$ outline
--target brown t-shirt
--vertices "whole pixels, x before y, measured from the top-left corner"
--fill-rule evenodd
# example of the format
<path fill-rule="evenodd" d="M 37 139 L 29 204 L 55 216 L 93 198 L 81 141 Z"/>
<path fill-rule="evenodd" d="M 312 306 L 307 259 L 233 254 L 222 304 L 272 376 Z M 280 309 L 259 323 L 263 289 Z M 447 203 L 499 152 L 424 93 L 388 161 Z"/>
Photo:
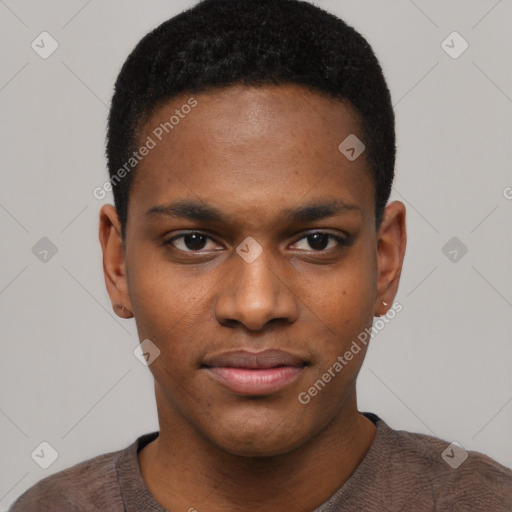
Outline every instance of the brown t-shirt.
<path fill-rule="evenodd" d="M 460 512 L 512 512 L 512 471 L 483 454 L 470 451 L 467 458 L 459 465 L 465 456 L 464 452 L 445 441 L 429 436 L 391 429 L 385 422 L 372 413 L 364 413 L 377 427 L 376 436 L 367 454 L 347 481 L 330 499 L 312 512 L 425 512 L 437 511 Z M 144 511 L 167 512 L 154 498 L 141 476 L 136 453 L 158 436 L 158 431 L 141 436 L 125 449 L 95 457 L 45 478 L 26 491 L 13 505 L 9 512 L 139 512 Z M 207 503 L 192 504 L 192 510 L 208 512 Z"/>

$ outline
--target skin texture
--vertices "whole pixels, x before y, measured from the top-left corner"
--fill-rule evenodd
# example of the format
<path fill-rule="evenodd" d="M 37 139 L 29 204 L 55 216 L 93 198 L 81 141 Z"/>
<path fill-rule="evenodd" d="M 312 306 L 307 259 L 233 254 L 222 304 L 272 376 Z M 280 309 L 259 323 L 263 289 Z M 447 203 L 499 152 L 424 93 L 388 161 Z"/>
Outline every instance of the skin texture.
<path fill-rule="evenodd" d="M 350 476 L 368 450 L 375 436 L 375 426 L 357 411 L 355 382 L 365 356 L 365 347 L 305 406 L 297 397 L 313 385 L 350 346 L 353 340 L 392 304 L 397 290 L 406 245 L 405 208 L 401 202 L 389 203 L 378 231 L 375 226 L 374 189 L 364 153 L 351 163 L 337 148 L 350 133 L 362 138 L 358 117 L 349 105 L 293 85 L 257 87 L 235 86 L 194 95 L 198 105 L 139 163 L 130 195 L 125 251 L 114 206 L 105 205 L 100 212 L 100 234 L 106 285 L 116 314 L 127 319 L 134 315 L 140 340 L 149 339 L 162 351 L 149 368 L 153 375 L 161 435 L 139 453 L 140 472 L 157 501 L 170 510 L 246 511 L 313 510 L 329 498 Z M 262 396 L 239 395 L 215 380 L 202 365 L 206 358 L 231 350 L 257 351 L 275 347 L 301 358 L 306 364 L 296 379 L 281 390 Z M 163 214 L 145 215 L 151 208 L 187 199 L 219 209 L 222 221 L 178 218 Z M 351 205 L 332 215 L 312 221 L 286 219 L 285 212 L 307 204 L 336 201 Z M 141 142 L 191 98 L 186 94 L 162 105 L 153 112 L 140 135 Z M 248 264 L 235 250 L 249 236 L 263 248 L 260 257 Z M 174 238 L 192 230 L 208 235 L 199 250 L 186 238 Z M 340 245 L 333 237 L 307 238 L 313 231 L 348 238 L 348 245 Z"/>

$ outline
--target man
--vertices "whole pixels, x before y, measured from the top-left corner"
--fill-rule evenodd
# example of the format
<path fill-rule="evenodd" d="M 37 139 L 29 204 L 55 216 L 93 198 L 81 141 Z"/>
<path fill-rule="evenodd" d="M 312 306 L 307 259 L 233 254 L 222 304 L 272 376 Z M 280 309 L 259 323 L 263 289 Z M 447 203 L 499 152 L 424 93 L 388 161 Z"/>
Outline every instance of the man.
<path fill-rule="evenodd" d="M 399 310 L 395 302 L 406 245 L 405 208 L 401 202 L 388 202 L 394 171 L 395 149 L 394 117 L 389 92 L 378 61 L 364 38 L 340 20 L 308 3 L 295 0 L 207 0 L 166 22 L 145 37 L 128 58 L 118 78 L 110 112 L 107 151 L 115 207 L 106 204 L 100 213 L 100 235 L 106 284 L 115 312 L 121 317 L 135 319 L 143 353 L 154 377 L 160 431 L 142 436 L 124 450 L 102 455 L 42 480 L 14 503 L 13 512 L 34 510 L 219 511 L 506 511 L 512 510 L 512 472 L 481 453 L 470 452 L 462 464 L 448 464 L 442 454 L 449 447 L 448 458 L 459 456 L 458 449 L 437 438 L 394 430 L 374 414 L 357 411 L 356 380 L 366 352 L 373 319 Z"/>

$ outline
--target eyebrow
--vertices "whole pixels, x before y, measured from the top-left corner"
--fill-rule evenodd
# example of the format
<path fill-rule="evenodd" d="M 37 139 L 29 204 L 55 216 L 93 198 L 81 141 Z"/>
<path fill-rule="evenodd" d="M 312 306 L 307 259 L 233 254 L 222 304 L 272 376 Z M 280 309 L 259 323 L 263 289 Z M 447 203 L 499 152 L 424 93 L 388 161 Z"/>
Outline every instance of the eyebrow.
<path fill-rule="evenodd" d="M 226 219 L 221 210 L 198 201 L 190 201 L 185 200 L 163 205 L 153 207 L 145 212 L 144 217 L 155 218 L 160 216 L 185 219 L 208 222 L 226 222 Z M 343 214 L 353 211 L 357 211 L 362 215 L 362 211 L 360 207 L 356 205 L 337 200 L 323 202 L 313 202 L 284 210 L 282 216 L 285 221 L 292 222 L 300 222 L 304 223 L 317 221 L 325 218 Z"/>
<path fill-rule="evenodd" d="M 337 200 L 331 200 L 333 201 L 321 202 L 314 202 L 285 210 L 283 215 L 285 219 L 291 222 L 311 222 L 338 215 L 344 214 L 353 211 L 357 211 L 362 215 L 362 211 L 360 207 L 356 205 Z"/>

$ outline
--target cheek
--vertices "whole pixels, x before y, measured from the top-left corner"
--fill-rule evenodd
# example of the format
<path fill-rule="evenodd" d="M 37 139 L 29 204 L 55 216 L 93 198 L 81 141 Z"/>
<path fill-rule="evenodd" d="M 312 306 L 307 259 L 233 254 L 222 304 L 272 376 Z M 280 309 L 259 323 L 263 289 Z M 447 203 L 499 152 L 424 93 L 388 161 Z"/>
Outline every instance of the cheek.
<path fill-rule="evenodd" d="M 208 293 L 214 284 L 203 275 L 191 278 L 192 269 L 186 274 L 175 271 L 164 257 L 152 256 L 145 259 L 139 256 L 131 261 L 129 283 L 130 297 L 140 340 L 148 339 L 155 343 L 162 353 L 150 368 L 154 375 L 169 371 L 174 375 L 178 373 L 182 374 L 193 368 L 196 362 L 193 356 L 204 342 L 204 326 L 210 316 L 209 310 Z"/>
<path fill-rule="evenodd" d="M 335 333 L 340 334 L 342 339 L 356 335 L 373 321 L 374 300 L 376 284 L 374 265 L 369 255 L 358 251 L 332 272 L 326 273 L 320 278 L 315 280 L 314 293 L 309 301 L 316 313 Z"/>
<path fill-rule="evenodd" d="M 141 242 L 137 248 L 131 254 L 128 264 L 128 285 L 134 314 L 136 319 L 142 322 L 150 321 L 164 326 L 174 323 L 187 307 L 188 303 L 193 302 L 194 297 L 190 293 L 190 287 L 182 282 L 181 273 L 173 271 L 173 267 L 166 258 L 163 248 L 154 246 L 153 244 Z"/>
<path fill-rule="evenodd" d="M 130 298 L 140 340 L 147 338 L 160 345 L 165 342 L 167 336 L 172 334 L 179 326 L 180 312 L 183 317 L 182 309 L 179 305 L 184 303 L 183 287 L 180 294 L 180 283 L 176 278 L 172 279 L 165 265 L 154 257 L 144 258 L 142 254 L 137 254 L 129 263 L 129 286 Z"/>
<path fill-rule="evenodd" d="M 347 396 L 347 390 L 352 389 L 365 357 L 367 344 L 361 342 L 361 334 L 372 325 L 375 287 L 372 273 L 364 262 L 351 265 L 350 270 L 333 273 L 330 279 L 318 283 L 317 295 L 311 298 L 311 302 L 314 306 L 314 312 L 321 320 L 319 327 L 322 331 L 315 342 L 317 358 L 311 370 L 307 393 L 311 392 L 310 396 L 314 398 L 317 408 L 325 411 L 325 416 L 342 406 L 342 397 Z M 333 402 L 333 397 L 337 397 Z"/>

